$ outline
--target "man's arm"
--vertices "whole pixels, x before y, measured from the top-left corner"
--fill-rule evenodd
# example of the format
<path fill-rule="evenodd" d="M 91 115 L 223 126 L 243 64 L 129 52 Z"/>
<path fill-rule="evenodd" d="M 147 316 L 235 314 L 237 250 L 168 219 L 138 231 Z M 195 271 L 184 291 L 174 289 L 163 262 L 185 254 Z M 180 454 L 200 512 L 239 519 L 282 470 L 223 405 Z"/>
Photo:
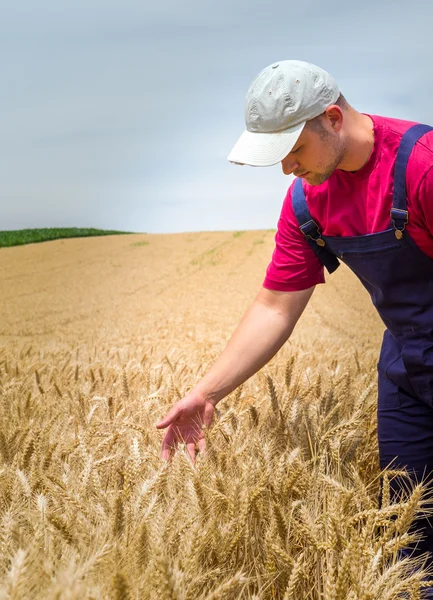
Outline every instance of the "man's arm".
<path fill-rule="evenodd" d="M 269 362 L 288 339 L 314 291 L 314 287 L 305 290 L 292 292 L 281 292 L 262 288 L 254 301 L 243 317 L 226 347 L 209 371 L 194 388 L 195 392 L 205 396 L 211 403 L 215 405 Z"/>
<path fill-rule="evenodd" d="M 173 405 L 165 417 L 155 426 L 160 429 L 168 428 L 163 440 L 161 457 L 168 460 L 171 450 L 181 441 L 185 442 L 190 457 L 194 462 L 197 443 L 200 450 L 205 450 L 205 440 L 202 425 L 209 427 L 212 422 L 215 405 L 221 400 L 265 365 L 277 352 L 289 337 L 314 291 L 314 286 L 306 290 L 290 292 L 271 291 L 263 287 L 243 317 L 225 349 L 205 376 L 183 398 Z"/>

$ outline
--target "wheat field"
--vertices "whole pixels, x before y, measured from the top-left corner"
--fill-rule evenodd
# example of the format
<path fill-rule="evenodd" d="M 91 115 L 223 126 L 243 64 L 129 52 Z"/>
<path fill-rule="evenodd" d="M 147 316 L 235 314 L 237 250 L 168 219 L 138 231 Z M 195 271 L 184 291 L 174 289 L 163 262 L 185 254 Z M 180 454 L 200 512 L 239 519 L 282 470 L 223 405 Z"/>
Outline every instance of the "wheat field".
<path fill-rule="evenodd" d="M 272 252 L 274 231 L 254 231 L 158 235 L 137 235 L 61 240 L 0 250 L 0 292 L 2 303 L 0 336 L 0 599 L 187 600 L 249 599 L 260 600 L 365 600 L 420 599 L 424 597 L 422 561 L 402 559 L 398 551 L 421 536 L 410 527 L 416 514 L 427 509 L 423 484 L 404 486 L 399 504 L 390 503 L 390 481 L 399 474 L 391 469 L 383 474 L 383 503 L 379 509 L 380 474 L 376 434 L 376 365 L 383 327 L 358 282 L 344 266 L 317 288 L 293 335 L 271 362 L 219 404 L 213 428 L 206 432 L 207 450 L 192 466 L 182 446 L 167 464 L 159 458 L 163 433 L 154 427 L 173 403 L 195 385 L 223 349 L 240 318 L 258 292 Z"/>

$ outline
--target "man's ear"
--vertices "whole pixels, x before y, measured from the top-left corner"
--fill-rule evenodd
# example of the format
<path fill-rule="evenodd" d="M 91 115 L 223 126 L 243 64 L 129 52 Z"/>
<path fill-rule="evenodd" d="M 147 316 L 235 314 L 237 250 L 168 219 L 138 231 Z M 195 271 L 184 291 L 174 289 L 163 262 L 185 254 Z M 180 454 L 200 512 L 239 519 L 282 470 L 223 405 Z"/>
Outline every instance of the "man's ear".
<path fill-rule="evenodd" d="M 337 132 L 341 129 L 343 122 L 343 113 L 340 107 L 334 104 L 330 106 L 326 109 L 324 114 L 326 118 L 330 124 L 333 130 Z"/>

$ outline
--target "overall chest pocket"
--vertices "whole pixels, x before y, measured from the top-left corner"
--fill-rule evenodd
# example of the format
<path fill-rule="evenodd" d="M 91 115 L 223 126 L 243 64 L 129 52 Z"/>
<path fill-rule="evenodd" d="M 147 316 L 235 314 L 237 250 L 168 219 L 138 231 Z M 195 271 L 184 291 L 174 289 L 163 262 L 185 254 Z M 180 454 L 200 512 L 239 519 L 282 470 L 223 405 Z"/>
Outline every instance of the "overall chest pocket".
<path fill-rule="evenodd" d="M 394 253 L 400 258 L 401 252 L 404 248 L 397 243 L 393 242 L 385 245 L 372 246 L 361 249 L 356 249 L 352 248 L 350 249 L 342 248 L 335 254 L 345 262 L 350 263 L 352 258 L 355 261 L 370 261 L 372 258 L 376 263 L 378 256 L 385 256 Z"/>

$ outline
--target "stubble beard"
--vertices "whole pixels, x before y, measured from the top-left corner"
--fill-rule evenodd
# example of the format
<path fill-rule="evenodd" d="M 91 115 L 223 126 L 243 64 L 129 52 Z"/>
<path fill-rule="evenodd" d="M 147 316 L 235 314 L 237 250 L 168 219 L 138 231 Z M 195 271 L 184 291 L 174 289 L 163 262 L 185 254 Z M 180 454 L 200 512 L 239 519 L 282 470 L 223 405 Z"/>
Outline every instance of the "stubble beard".
<path fill-rule="evenodd" d="M 319 171 L 310 172 L 305 178 L 308 184 L 313 185 L 320 185 L 330 178 L 341 163 L 344 158 L 346 151 L 346 145 L 343 143 L 337 143 L 328 133 L 323 131 L 320 136 L 323 142 L 328 146 L 327 149 L 331 156 L 325 165 L 319 165 Z"/>
<path fill-rule="evenodd" d="M 341 161 L 339 158 L 331 162 L 333 163 L 327 165 L 325 171 L 315 172 L 310 172 L 307 177 L 305 177 L 306 181 L 311 185 L 320 185 L 330 178 L 337 168 Z"/>

